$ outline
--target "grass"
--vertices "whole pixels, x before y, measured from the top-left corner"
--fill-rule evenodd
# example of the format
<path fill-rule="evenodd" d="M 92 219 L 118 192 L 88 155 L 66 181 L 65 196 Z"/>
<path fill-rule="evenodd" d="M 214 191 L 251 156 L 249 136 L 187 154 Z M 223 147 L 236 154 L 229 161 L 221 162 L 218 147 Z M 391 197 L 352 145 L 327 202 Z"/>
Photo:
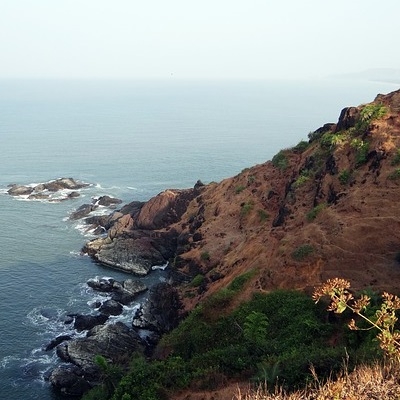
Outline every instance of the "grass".
<path fill-rule="evenodd" d="M 398 382 L 398 366 L 386 366 L 379 363 L 371 365 L 360 365 L 351 373 L 345 368 L 340 376 L 336 379 L 329 378 L 326 382 L 321 382 L 314 372 L 314 380 L 303 390 L 290 393 L 286 393 L 282 388 L 277 387 L 272 392 L 266 391 L 264 385 L 252 389 L 250 388 L 245 394 L 238 390 L 233 399 L 238 400 L 368 400 L 372 399 L 397 400 L 400 398 L 400 386 Z"/>

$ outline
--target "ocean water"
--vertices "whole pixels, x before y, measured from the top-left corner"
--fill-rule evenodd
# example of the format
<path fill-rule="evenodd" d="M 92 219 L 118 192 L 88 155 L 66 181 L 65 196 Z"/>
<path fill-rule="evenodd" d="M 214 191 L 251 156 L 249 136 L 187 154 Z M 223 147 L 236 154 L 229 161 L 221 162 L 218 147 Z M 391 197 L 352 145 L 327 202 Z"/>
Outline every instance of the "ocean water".
<path fill-rule="evenodd" d="M 206 183 L 235 175 L 245 168 L 272 158 L 280 149 L 292 146 L 307 138 L 307 134 L 327 122 L 336 122 L 342 107 L 372 101 L 376 94 L 398 89 L 397 85 L 377 82 L 339 80 L 259 82 L 171 82 L 81 81 L 0 81 L 0 139 L 1 151 L 0 174 L 0 271 L 1 281 L 0 300 L 0 391 L 2 399 L 57 399 L 46 380 L 48 373 L 59 361 L 53 351 L 42 350 L 55 336 L 71 332 L 63 320 L 68 313 L 77 312 L 89 313 L 96 295 L 84 284 L 89 278 L 107 276 L 125 280 L 128 276 L 92 263 L 88 257 L 80 255 L 80 249 L 89 237 L 80 228 L 79 222 L 67 220 L 69 213 L 94 197 L 106 194 L 120 198 L 124 201 L 145 200 L 167 188 L 184 188 L 193 186 L 198 179 Z M 13 198 L 6 193 L 9 183 L 30 184 L 48 181 L 61 177 L 71 177 L 92 184 L 82 191 L 79 198 L 62 202 L 32 201 Z M 165 273 L 157 270 L 144 279 L 150 283 L 163 280 Z M 121 318 L 128 323 L 133 309 L 127 309 Z"/>

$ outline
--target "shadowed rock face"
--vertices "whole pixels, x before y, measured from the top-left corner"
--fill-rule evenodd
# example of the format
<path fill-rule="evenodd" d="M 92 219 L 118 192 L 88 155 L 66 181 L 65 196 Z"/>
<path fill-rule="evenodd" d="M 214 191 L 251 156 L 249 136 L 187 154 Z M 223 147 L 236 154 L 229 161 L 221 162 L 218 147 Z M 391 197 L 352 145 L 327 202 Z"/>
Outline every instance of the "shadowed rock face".
<path fill-rule="evenodd" d="M 86 244 L 83 250 L 99 262 L 110 267 L 141 276 L 148 274 L 153 266 L 165 264 L 176 252 L 178 234 L 174 229 L 170 229 L 172 224 L 178 222 L 186 210 L 191 200 L 199 193 L 200 188 L 183 190 L 168 190 L 159 194 L 145 203 L 134 202 L 114 214 L 115 218 L 108 220 L 108 234 L 106 238 L 96 239 Z"/>
<path fill-rule="evenodd" d="M 65 395 L 77 396 L 81 396 L 94 385 L 98 383 L 101 373 L 94 361 L 96 355 L 102 356 L 111 363 L 118 363 L 127 362 L 131 353 L 143 351 L 143 343 L 138 334 L 120 322 L 112 325 L 97 326 L 90 330 L 85 338 L 81 338 L 73 340 L 60 344 L 57 348 L 57 353 L 60 358 L 72 365 L 58 367 L 52 371 L 49 380 L 53 387 Z"/>

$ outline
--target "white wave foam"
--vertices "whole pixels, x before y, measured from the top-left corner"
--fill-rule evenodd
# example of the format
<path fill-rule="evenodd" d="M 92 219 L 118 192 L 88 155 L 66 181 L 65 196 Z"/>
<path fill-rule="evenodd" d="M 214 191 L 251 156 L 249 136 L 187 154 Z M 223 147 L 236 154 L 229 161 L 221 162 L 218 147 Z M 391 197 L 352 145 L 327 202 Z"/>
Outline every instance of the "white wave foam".
<path fill-rule="evenodd" d="M 155 270 L 164 270 L 168 267 L 169 263 L 169 261 L 168 261 L 163 265 L 156 265 L 152 266 L 152 268 L 150 269 Z"/>

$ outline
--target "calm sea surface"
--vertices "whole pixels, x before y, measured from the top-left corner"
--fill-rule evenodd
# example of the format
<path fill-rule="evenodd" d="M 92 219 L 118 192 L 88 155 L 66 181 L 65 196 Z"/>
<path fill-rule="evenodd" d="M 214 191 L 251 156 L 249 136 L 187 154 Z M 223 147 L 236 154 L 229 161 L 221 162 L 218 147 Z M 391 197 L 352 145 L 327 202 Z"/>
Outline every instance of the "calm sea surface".
<path fill-rule="evenodd" d="M 167 188 L 183 188 L 193 186 L 199 178 L 206 183 L 235 175 L 245 168 L 272 158 L 280 149 L 292 146 L 307 138 L 307 134 L 327 122 L 336 122 L 342 107 L 372 101 L 377 93 L 386 93 L 399 88 L 393 84 L 329 80 L 301 82 L 173 82 L 71 81 L 0 81 L 0 222 L 2 227 L 0 235 L 0 394 L 4 400 L 56 399 L 44 377 L 59 362 L 53 352 L 44 352 L 43 347 L 57 335 L 70 332 L 63 322 L 66 314 L 73 312 L 88 313 L 95 294 L 86 288 L 85 281 L 96 276 L 111 276 L 117 279 L 127 279 L 126 275 L 94 265 L 87 257 L 78 254 L 87 238 L 79 228 L 79 224 L 68 220 L 68 214 L 82 204 L 90 202 L 92 197 L 106 194 L 118 197 L 124 201 L 145 200 Z M 9 183 L 27 184 L 44 182 L 58 177 L 71 177 L 93 184 L 82 192 L 80 198 L 59 203 L 17 200 L 6 194 Z M 146 280 L 157 281 L 164 279 L 162 271 L 154 271 Z M 126 310 L 123 320 L 129 321 L 132 310 Z"/>

